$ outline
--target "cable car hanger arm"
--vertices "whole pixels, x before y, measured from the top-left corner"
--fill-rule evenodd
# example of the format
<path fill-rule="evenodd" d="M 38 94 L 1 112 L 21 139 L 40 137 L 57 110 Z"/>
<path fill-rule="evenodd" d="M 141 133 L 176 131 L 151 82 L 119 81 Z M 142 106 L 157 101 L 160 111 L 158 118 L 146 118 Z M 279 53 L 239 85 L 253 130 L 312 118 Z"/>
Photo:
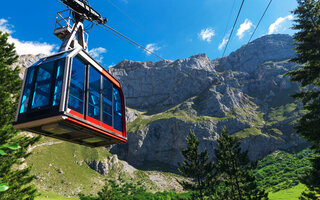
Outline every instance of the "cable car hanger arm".
<path fill-rule="evenodd" d="M 72 11 L 66 19 L 61 15 L 63 11 L 58 13 L 55 30 L 54 32 L 57 37 L 63 41 L 61 46 L 59 52 L 67 50 L 71 48 L 75 48 L 80 45 L 84 50 L 88 51 L 88 46 L 85 37 L 86 35 L 88 39 L 88 36 L 85 32 L 83 24 L 83 21 L 86 20 L 99 24 L 105 24 L 107 21 L 107 19 L 103 17 L 90 6 L 86 0 L 57 0 L 61 3 L 68 7 L 69 10 Z M 66 26 L 62 26 L 59 22 L 61 21 L 66 22 Z M 59 20 L 58 17 L 62 17 L 62 20 Z M 57 24 L 59 25 L 57 28 Z M 67 19 L 72 19 L 70 20 Z"/>
<path fill-rule="evenodd" d="M 61 34 L 57 33 L 55 29 L 55 35 L 63 41 L 63 45 L 61 46 L 59 51 L 68 50 L 71 46 L 71 48 L 75 48 L 77 46 L 82 46 L 87 52 L 87 43 L 84 38 L 86 33 L 83 27 L 83 22 L 85 19 L 102 28 L 139 49 L 161 60 L 165 59 L 158 55 L 154 52 L 141 45 L 124 35 L 109 26 L 106 25 L 107 19 L 103 17 L 91 7 L 89 5 L 87 0 L 56 0 L 59 2 L 67 6 L 73 13 L 73 18 L 75 23 L 72 29 L 68 31 L 68 34 L 65 34 L 61 39 Z M 76 41 L 76 33 L 78 37 Z M 68 20 L 63 19 L 66 21 Z"/>

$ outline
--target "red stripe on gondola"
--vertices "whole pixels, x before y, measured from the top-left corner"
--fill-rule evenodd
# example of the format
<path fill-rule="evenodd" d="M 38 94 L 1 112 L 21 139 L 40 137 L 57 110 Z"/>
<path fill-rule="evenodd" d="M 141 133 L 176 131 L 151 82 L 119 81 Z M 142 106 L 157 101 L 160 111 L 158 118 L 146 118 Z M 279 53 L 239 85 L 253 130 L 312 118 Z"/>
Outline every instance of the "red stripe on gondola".
<path fill-rule="evenodd" d="M 118 134 L 119 135 L 123 136 L 123 133 L 106 124 L 104 123 L 102 123 L 102 127 L 107 129 L 113 132 Z"/>
<path fill-rule="evenodd" d="M 94 127 L 90 125 L 84 123 L 72 118 L 68 117 L 67 117 L 66 121 L 72 122 L 73 123 L 77 125 L 79 125 L 83 127 L 91 129 L 95 131 L 103 134 L 115 139 L 122 141 L 122 142 L 126 142 L 126 140 L 111 134 L 107 132 Z"/>
<path fill-rule="evenodd" d="M 100 121 L 93 118 L 89 116 L 86 116 L 86 120 L 97 125 L 101 126 L 101 122 Z"/>
<path fill-rule="evenodd" d="M 102 70 L 102 74 L 108 78 L 111 82 L 120 88 L 121 88 L 120 83 L 112 76 L 104 69 Z"/>
<path fill-rule="evenodd" d="M 70 109 L 69 113 L 73 115 L 82 119 L 84 119 L 84 115 L 79 113 L 75 111 Z"/>
<path fill-rule="evenodd" d="M 108 125 L 104 123 L 102 123 L 102 127 L 107 129 L 119 135 L 126 137 L 126 134 L 123 132 L 121 132 L 115 129 L 111 126 Z M 99 126 L 101 126 L 101 122 L 100 121 L 93 118 L 89 116 L 86 116 L 86 120 Z M 70 110 L 69 113 L 80 118 L 84 119 L 84 116 L 81 114 L 73 110 Z M 90 126 L 89 124 L 88 126 Z"/>

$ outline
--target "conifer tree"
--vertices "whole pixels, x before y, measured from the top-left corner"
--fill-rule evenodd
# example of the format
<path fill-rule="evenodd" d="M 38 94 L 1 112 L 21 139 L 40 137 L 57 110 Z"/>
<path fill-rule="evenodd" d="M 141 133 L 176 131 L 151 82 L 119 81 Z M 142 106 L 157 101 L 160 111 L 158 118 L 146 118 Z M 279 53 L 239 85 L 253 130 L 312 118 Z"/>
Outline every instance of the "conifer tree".
<path fill-rule="evenodd" d="M 211 178 L 210 174 L 211 174 L 213 169 L 212 164 L 209 160 L 209 157 L 206 150 L 199 152 L 199 142 L 194 132 L 190 131 L 189 135 L 186 139 L 187 143 L 187 148 L 183 149 L 182 153 L 185 159 L 182 164 L 178 163 L 179 167 L 178 169 L 180 173 L 184 176 L 192 179 L 192 182 L 184 181 L 179 181 L 179 182 L 185 190 L 191 190 L 193 193 L 193 199 L 199 198 L 202 200 L 206 191 L 206 189 Z"/>
<path fill-rule="evenodd" d="M 317 0 L 297 0 L 299 6 L 291 12 L 295 15 L 295 17 L 293 29 L 298 31 L 294 36 L 296 53 L 296 57 L 290 61 L 302 64 L 300 68 L 287 74 L 291 76 L 291 80 L 294 81 L 299 82 L 304 89 L 300 92 L 292 96 L 302 101 L 304 109 L 308 111 L 299 121 L 296 130 L 305 139 L 313 143 L 313 148 L 317 156 L 310 161 L 313 163 L 313 169 L 307 173 L 306 177 L 302 181 L 308 188 L 311 192 L 304 193 L 304 197 L 300 197 L 303 199 L 316 199 L 315 193 L 320 194 L 320 135 L 320 92 L 319 88 L 320 84 L 320 2 Z"/>
<path fill-rule="evenodd" d="M 217 182 L 211 187 L 218 187 L 215 199 L 228 200 L 247 200 L 252 199 L 256 200 L 261 199 L 268 199 L 268 195 L 265 191 L 258 188 L 257 183 L 253 174 L 254 165 L 250 164 L 247 154 L 247 152 L 241 152 L 240 141 L 236 138 L 228 135 L 228 132 L 226 128 L 224 128 L 218 140 L 218 146 L 215 150 L 216 160 L 214 167 L 217 172 Z"/>
<path fill-rule="evenodd" d="M 27 152 L 27 147 L 35 143 L 40 138 L 36 137 L 32 138 L 26 136 L 18 135 L 17 131 L 13 129 L 12 123 L 13 123 L 17 106 L 19 94 L 21 87 L 21 81 L 19 78 L 19 68 L 15 68 L 9 67 L 17 61 L 17 57 L 14 49 L 14 45 L 8 43 L 8 34 L 0 32 L 0 144 L 19 144 L 21 148 L 17 150 L 6 150 L 6 155 L 0 157 L 0 183 L 5 183 L 9 185 L 8 191 L 0 192 L 0 200 L 8 200 L 33 199 L 36 195 L 36 189 L 30 183 L 34 177 L 29 174 L 31 168 L 29 167 L 22 169 L 18 169 L 18 166 L 22 164 L 25 158 L 26 158 L 31 154 Z"/>
<path fill-rule="evenodd" d="M 139 181 L 137 184 L 124 182 L 126 181 L 120 177 L 119 176 L 118 181 L 114 180 L 110 180 L 110 179 L 106 180 L 105 185 L 102 189 L 102 190 L 98 192 L 98 196 L 94 197 L 90 196 L 87 196 L 83 194 L 79 194 L 79 196 L 80 200 L 129 200 L 144 199 L 148 199 L 146 190 Z"/>

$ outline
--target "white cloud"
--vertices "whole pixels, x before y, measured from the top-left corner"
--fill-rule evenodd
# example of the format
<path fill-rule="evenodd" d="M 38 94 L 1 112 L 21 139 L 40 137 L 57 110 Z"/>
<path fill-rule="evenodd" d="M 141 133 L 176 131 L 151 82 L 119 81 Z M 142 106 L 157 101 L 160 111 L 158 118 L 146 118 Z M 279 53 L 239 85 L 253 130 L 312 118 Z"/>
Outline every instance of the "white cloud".
<path fill-rule="evenodd" d="M 242 23 L 237 31 L 237 32 L 236 36 L 237 35 L 239 39 L 242 39 L 243 38 L 246 31 L 250 30 L 250 29 L 253 25 L 251 21 L 248 19 L 244 19 L 246 20 Z"/>
<path fill-rule="evenodd" d="M 41 53 L 44 54 L 49 55 L 53 53 L 56 46 L 56 45 L 45 43 L 46 42 L 43 43 L 31 41 L 22 41 L 11 36 L 8 37 L 8 42 L 10 43 L 14 43 L 16 51 L 18 55 L 31 54 L 36 55 Z M 0 30 L 4 32 L 6 32 L 10 34 L 14 32 L 13 27 L 14 29 L 13 25 L 9 24 L 7 20 L 2 18 L 1 20 L 0 18 Z"/>
<path fill-rule="evenodd" d="M 6 32 L 10 34 L 13 32 L 13 26 L 7 23 L 9 22 L 7 20 L 2 18 L 1 20 L 0 18 L 0 31 Z"/>
<path fill-rule="evenodd" d="M 291 26 L 291 22 L 293 19 L 294 18 L 293 15 L 289 15 L 285 17 L 279 17 L 274 23 L 269 26 L 269 29 L 268 34 L 272 34 L 276 33 L 283 32 L 290 26 Z"/>
<path fill-rule="evenodd" d="M 95 59 L 99 62 L 103 62 L 102 61 L 104 57 L 101 55 L 107 52 L 107 50 L 106 49 L 102 47 L 97 47 L 99 48 L 94 48 L 89 51 L 89 54 Z"/>
<path fill-rule="evenodd" d="M 10 36 L 8 39 L 9 44 L 10 43 L 14 43 L 16 51 L 18 55 L 31 54 L 36 55 L 41 54 L 50 55 L 54 53 L 54 51 L 55 45 L 50 44 L 46 43 L 42 43 L 29 41 L 21 41 Z"/>
<path fill-rule="evenodd" d="M 204 41 L 211 42 L 211 39 L 214 35 L 215 37 L 215 32 L 212 28 L 208 27 L 210 28 L 202 29 L 201 32 L 198 34 L 200 38 L 201 39 Z"/>
<path fill-rule="evenodd" d="M 160 48 L 157 44 L 153 43 L 148 44 L 146 45 L 146 49 L 147 49 L 152 52 L 154 52 L 160 49 Z M 146 52 L 149 56 L 151 53 L 147 51 Z"/>
<path fill-rule="evenodd" d="M 228 40 L 227 38 L 228 36 L 229 35 L 225 36 L 220 44 L 219 43 L 218 49 L 220 50 L 224 49 L 222 48 L 227 44 Z"/>

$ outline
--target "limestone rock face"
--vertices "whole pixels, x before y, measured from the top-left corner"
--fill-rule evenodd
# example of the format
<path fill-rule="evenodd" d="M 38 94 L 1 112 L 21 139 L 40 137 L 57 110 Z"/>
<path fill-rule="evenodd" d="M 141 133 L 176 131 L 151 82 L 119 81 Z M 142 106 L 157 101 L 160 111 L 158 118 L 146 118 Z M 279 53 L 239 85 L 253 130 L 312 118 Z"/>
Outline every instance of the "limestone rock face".
<path fill-rule="evenodd" d="M 126 121 L 127 123 L 132 122 L 138 117 L 138 112 L 134 110 L 127 108 L 126 109 L 125 113 L 126 111 Z"/>
<path fill-rule="evenodd" d="M 141 62 L 123 61 L 114 67 L 110 68 L 109 72 L 117 78 L 121 82 L 126 98 L 126 103 L 128 107 L 136 109 L 150 109 L 155 107 L 158 108 L 172 106 L 177 104 L 184 100 L 193 96 L 204 88 L 208 87 L 215 78 L 216 78 L 215 71 L 208 57 L 202 54 L 182 60 L 170 61 L 166 60 L 154 63 L 155 62 Z"/>
<path fill-rule="evenodd" d="M 21 73 L 19 75 L 20 78 L 23 79 L 25 70 L 27 68 L 36 62 L 40 59 L 46 56 L 45 54 L 31 55 L 33 54 L 26 54 L 28 55 L 23 55 L 19 56 L 18 61 L 15 63 L 14 63 L 12 67 L 20 67 L 21 71 Z"/>
<path fill-rule="evenodd" d="M 233 52 L 229 55 L 225 57 L 218 59 L 218 63 L 216 67 L 217 71 L 222 71 L 229 70 L 247 72 L 252 72 L 261 64 L 267 61 L 280 61 L 289 59 L 295 57 L 295 52 L 293 49 L 293 41 L 292 37 L 288 35 L 278 34 L 273 34 L 271 35 L 267 35 L 257 39 L 251 42 L 247 45 L 242 46 L 241 48 Z"/>
<path fill-rule="evenodd" d="M 174 61 L 165 60 L 157 62 L 141 62 L 123 61 L 109 70 L 122 84 L 126 101 L 128 107 L 132 108 L 127 115 L 128 124 L 127 128 L 128 142 L 112 146 L 111 151 L 130 163 L 138 165 L 148 161 L 157 161 L 171 165 L 176 165 L 184 160 L 180 150 L 186 147 L 185 138 L 191 130 L 195 132 L 200 142 L 201 149 L 207 149 L 210 156 L 214 159 L 214 149 L 216 145 L 216 141 L 224 126 L 228 127 L 229 133 L 241 138 L 243 150 L 248 150 L 250 159 L 257 160 L 277 149 L 286 150 L 296 150 L 304 147 L 308 144 L 294 133 L 293 125 L 301 114 L 299 107 L 288 95 L 298 90 L 298 85 L 289 81 L 290 79 L 283 74 L 300 66 L 288 61 L 295 56 L 290 35 L 266 35 L 233 52 L 228 56 L 210 61 L 206 55 L 201 54 Z"/>
<path fill-rule="evenodd" d="M 30 54 L 26 54 L 28 55 L 21 55 L 18 60 L 18 62 L 14 65 L 19 66 L 23 68 L 26 68 L 30 66 L 36 62 L 40 59 L 44 57 L 46 57 L 46 55 L 44 54 L 39 54 L 35 56 Z"/>
<path fill-rule="evenodd" d="M 105 176 L 109 173 L 110 170 L 114 170 L 120 165 L 119 162 L 117 155 L 113 155 L 113 156 L 107 158 L 101 161 L 102 160 L 85 161 L 88 165 L 91 168 L 101 174 Z"/>

